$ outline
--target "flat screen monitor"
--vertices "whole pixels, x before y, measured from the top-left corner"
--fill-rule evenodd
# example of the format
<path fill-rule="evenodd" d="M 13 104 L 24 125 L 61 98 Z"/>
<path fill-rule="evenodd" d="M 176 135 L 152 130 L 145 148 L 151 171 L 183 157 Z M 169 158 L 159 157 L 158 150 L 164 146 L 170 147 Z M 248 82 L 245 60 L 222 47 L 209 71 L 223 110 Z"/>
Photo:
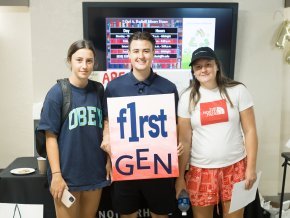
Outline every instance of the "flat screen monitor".
<path fill-rule="evenodd" d="M 152 66 L 156 70 L 160 69 L 175 72 L 179 70 L 190 70 L 189 64 L 192 52 L 196 49 L 203 46 L 208 46 L 215 50 L 223 65 L 224 70 L 227 75 L 233 79 L 234 76 L 237 25 L 238 9 L 238 3 L 194 3 L 138 2 L 83 2 L 83 29 L 84 38 L 93 42 L 97 52 L 97 56 L 98 66 L 96 71 L 106 71 L 112 69 L 126 70 L 130 68 L 130 63 L 128 57 L 128 38 L 134 31 L 148 31 L 153 35 L 156 41 L 155 51 L 155 55 Z"/>

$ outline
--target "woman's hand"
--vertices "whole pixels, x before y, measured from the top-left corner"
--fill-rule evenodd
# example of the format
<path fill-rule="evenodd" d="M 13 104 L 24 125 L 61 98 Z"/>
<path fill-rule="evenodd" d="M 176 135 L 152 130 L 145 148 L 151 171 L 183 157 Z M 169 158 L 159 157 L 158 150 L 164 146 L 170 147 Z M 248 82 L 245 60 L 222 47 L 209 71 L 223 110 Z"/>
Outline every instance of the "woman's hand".
<path fill-rule="evenodd" d="M 103 140 L 100 147 L 101 147 L 102 151 L 103 149 L 111 158 L 111 148 L 110 141 L 109 126 L 109 122 L 108 120 L 104 120 L 104 125 L 103 136 Z"/>
<path fill-rule="evenodd" d="M 251 169 L 248 169 L 247 167 L 245 174 L 245 189 L 247 189 L 247 190 L 251 189 L 257 178 L 256 171 Z"/>
<path fill-rule="evenodd" d="M 67 185 L 63 178 L 61 173 L 55 173 L 51 175 L 53 176 L 52 177 L 50 191 L 55 201 L 56 200 L 60 200 L 62 196 L 64 189 L 68 189 Z"/>
<path fill-rule="evenodd" d="M 111 155 L 111 148 L 110 141 L 105 139 L 105 137 L 102 142 L 100 147 L 101 147 L 102 150 L 106 152 L 110 157 Z"/>
<path fill-rule="evenodd" d="M 177 147 L 177 152 L 178 156 L 181 156 L 182 155 L 184 151 L 184 147 L 182 143 L 179 143 Z"/>
<path fill-rule="evenodd" d="M 106 171 L 106 179 L 109 180 L 111 179 L 112 173 L 112 166 L 111 162 L 110 157 L 108 154 L 107 156 Z"/>

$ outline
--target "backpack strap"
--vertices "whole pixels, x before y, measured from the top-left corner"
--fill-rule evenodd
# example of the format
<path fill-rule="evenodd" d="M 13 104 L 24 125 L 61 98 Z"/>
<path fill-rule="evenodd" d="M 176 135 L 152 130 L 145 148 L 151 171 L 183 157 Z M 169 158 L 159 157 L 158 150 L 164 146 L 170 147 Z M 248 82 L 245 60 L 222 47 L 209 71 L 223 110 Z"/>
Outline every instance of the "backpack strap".
<path fill-rule="evenodd" d="M 69 79 L 67 78 L 63 78 L 65 79 L 58 79 L 57 82 L 61 87 L 62 91 L 63 99 L 62 106 L 61 123 L 62 124 L 63 124 L 67 117 L 71 109 L 72 96 Z"/>
<path fill-rule="evenodd" d="M 71 109 L 72 95 L 70 85 L 68 78 L 64 78 L 66 79 L 61 79 L 57 80 L 57 82 L 60 86 L 62 91 L 63 98 L 62 105 L 61 120 L 61 124 L 62 126 L 67 117 Z M 38 130 L 38 127 L 36 127 L 35 132 L 35 142 L 36 150 L 39 155 L 43 157 L 45 157 L 47 156 L 46 149 L 46 140 L 45 131 L 41 130 Z"/>
<path fill-rule="evenodd" d="M 92 80 L 91 80 L 93 83 L 93 85 L 97 93 L 97 94 L 100 98 L 102 105 L 103 105 L 104 90 L 104 89 L 103 85 L 99 82 Z"/>
<path fill-rule="evenodd" d="M 97 95 L 100 99 L 101 105 L 102 108 L 101 109 L 102 112 L 104 107 L 104 105 L 103 107 L 104 103 L 104 89 L 103 85 L 99 82 L 92 80 L 91 80 L 93 84 L 93 86 L 97 93 Z M 102 114 L 102 126 L 104 125 L 103 122 L 104 122 L 104 118 L 103 115 L 104 117 L 103 111 Z"/>

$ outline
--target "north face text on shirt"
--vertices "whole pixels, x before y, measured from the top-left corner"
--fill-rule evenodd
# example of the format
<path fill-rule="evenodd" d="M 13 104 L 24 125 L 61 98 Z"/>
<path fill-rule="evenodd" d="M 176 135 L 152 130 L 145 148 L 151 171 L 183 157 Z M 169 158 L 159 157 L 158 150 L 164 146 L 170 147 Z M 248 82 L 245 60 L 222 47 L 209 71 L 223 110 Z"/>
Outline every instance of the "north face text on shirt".
<path fill-rule="evenodd" d="M 210 102 L 200 103 L 200 115 L 201 125 L 207 125 L 216 123 L 227 122 L 228 120 L 228 112 L 225 98 L 221 100 L 219 100 Z"/>

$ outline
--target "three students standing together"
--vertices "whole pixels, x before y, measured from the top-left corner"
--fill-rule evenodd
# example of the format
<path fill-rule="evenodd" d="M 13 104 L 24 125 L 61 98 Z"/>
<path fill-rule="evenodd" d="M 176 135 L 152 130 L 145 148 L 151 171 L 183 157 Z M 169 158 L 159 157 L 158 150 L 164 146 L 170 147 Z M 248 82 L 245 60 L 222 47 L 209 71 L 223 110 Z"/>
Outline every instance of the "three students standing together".
<path fill-rule="evenodd" d="M 175 84 L 154 73 L 151 67 L 155 51 L 155 40 L 149 32 L 136 32 L 130 36 L 128 53 L 131 64 L 130 72 L 110 82 L 105 91 L 104 99 L 97 98 L 97 94 L 89 77 L 96 61 L 95 51 L 92 44 L 84 39 L 73 43 L 69 48 L 67 58 L 72 73 L 69 80 L 72 91 L 72 111 L 62 125 L 61 120 L 62 93 L 59 85 L 54 85 L 46 96 L 38 129 L 46 131 L 46 146 L 49 164 L 48 175 L 51 193 L 54 199 L 57 217 L 64 218 L 88 218 L 95 217 L 101 196 L 102 188 L 110 184 L 109 176 L 111 172 L 109 126 L 106 98 L 113 97 L 164 94 L 174 93 L 175 103 L 178 114 L 178 138 L 180 143 L 177 147 L 179 159 L 180 176 L 176 179 L 172 178 L 123 181 L 113 182 L 111 187 L 113 207 L 116 212 L 120 213 L 122 218 L 136 218 L 141 197 L 145 199 L 153 218 L 165 218 L 175 210 L 175 198 L 183 188 L 189 192 L 194 218 L 203 218 L 212 217 L 214 205 L 221 201 L 224 209 L 224 217 L 242 218 L 244 209 L 228 214 L 233 184 L 245 179 L 247 189 L 251 188 L 256 178 L 257 137 L 252 98 L 244 85 L 225 77 L 220 63 L 214 51 L 207 47 L 200 48 L 193 52 L 190 65 L 194 79 L 189 88 L 180 95 L 180 101 Z M 76 201 L 70 208 L 66 208 L 60 201 L 64 189 L 68 189 L 76 197 Z M 74 118 L 73 113 L 77 115 L 79 124 L 74 128 L 69 127 Z M 191 163 L 187 173 L 186 169 L 187 163 Z M 142 93 L 138 91 L 141 84 L 143 88 Z"/>

